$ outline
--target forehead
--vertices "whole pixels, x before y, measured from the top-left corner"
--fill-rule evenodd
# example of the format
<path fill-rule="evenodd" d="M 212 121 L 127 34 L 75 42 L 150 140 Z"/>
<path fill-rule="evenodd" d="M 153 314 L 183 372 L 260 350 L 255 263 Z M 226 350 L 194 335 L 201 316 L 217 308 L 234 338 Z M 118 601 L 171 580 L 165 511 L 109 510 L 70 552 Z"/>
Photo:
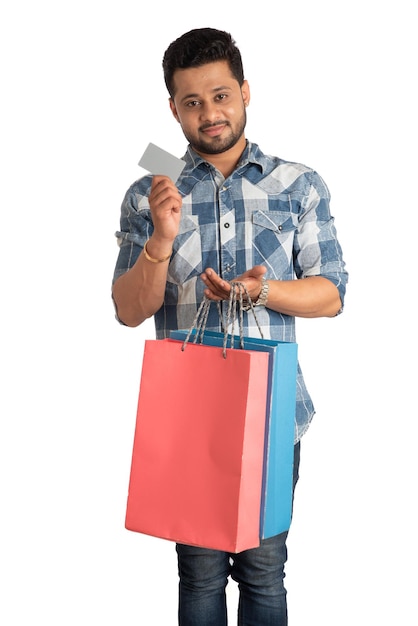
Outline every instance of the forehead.
<path fill-rule="evenodd" d="M 174 92 L 176 98 L 183 98 L 192 95 L 197 96 L 209 91 L 215 91 L 222 87 L 228 87 L 232 89 L 240 88 L 238 82 L 231 72 L 229 65 L 227 61 L 217 61 L 212 63 L 208 63 L 198 67 L 193 67 L 185 69 L 177 69 L 173 74 Z"/>

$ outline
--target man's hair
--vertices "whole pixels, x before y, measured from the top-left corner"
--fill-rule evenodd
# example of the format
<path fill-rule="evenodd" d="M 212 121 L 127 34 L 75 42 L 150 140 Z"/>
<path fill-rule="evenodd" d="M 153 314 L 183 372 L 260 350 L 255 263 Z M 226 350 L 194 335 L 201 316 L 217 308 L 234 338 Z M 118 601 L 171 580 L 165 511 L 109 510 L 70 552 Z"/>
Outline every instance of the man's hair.
<path fill-rule="evenodd" d="M 193 67 L 198 67 L 205 64 L 218 61 L 227 61 L 232 74 L 241 86 L 244 80 L 244 75 L 241 54 L 230 34 L 226 32 L 211 28 L 201 28 L 192 30 L 184 34 L 170 44 L 165 53 L 163 59 L 164 80 L 170 96 L 174 97 L 174 87 L 173 74 L 178 69 L 185 69 Z"/>

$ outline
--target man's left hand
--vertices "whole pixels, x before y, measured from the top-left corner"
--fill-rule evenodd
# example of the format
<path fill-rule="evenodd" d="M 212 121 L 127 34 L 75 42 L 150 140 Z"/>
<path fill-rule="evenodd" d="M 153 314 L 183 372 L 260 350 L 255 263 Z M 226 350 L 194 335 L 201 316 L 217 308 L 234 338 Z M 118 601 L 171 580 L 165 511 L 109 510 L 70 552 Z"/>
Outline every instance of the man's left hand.
<path fill-rule="evenodd" d="M 206 287 L 204 293 L 207 298 L 215 301 L 228 300 L 230 296 L 231 286 L 230 282 L 223 279 L 211 268 L 207 268 L 201 277 Z M 262 280 L 267 270 L 265 266 L 255 266 L 238 277 L 234 278 L 232 282 L 239 282 L 243 283 L 251 299 L 256 302 L 262 288 Z"/>

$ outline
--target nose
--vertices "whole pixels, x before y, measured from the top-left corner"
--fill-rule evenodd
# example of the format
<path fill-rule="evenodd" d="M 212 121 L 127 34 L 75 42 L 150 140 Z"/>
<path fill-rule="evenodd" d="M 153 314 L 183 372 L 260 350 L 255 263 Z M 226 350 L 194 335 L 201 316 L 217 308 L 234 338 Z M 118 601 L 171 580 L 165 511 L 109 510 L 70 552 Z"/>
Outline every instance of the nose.
<path fill-rule="evenodd" d="M 205 102 L 201 109 L 201 118 L 203 122 L 215 123 L 216 121 L 221 119 L 221 116 L 219 112 L 219 105 L 215 102 Z"/>

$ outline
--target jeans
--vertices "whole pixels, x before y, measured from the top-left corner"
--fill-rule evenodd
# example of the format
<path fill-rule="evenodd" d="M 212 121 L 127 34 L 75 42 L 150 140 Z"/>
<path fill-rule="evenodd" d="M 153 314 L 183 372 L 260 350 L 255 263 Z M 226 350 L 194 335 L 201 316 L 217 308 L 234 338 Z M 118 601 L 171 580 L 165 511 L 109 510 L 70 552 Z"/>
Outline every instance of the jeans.
<path fill-rule="evenodd" d="M 179 576 L 179 626 L 227 626 L 226 586 L 229 576 L 238 583 L 239 593 L 238 616 L 238 626 L 284 626 L 288 624 L 284 566 L 287 559 L 286 541 L 288 532 L 284 532 L 276 536 L 262 541 L 260 546 L 237 554 L 177 544 Z M 300 442 L 294 448 L 293 491 L 299 476 Z"/>

